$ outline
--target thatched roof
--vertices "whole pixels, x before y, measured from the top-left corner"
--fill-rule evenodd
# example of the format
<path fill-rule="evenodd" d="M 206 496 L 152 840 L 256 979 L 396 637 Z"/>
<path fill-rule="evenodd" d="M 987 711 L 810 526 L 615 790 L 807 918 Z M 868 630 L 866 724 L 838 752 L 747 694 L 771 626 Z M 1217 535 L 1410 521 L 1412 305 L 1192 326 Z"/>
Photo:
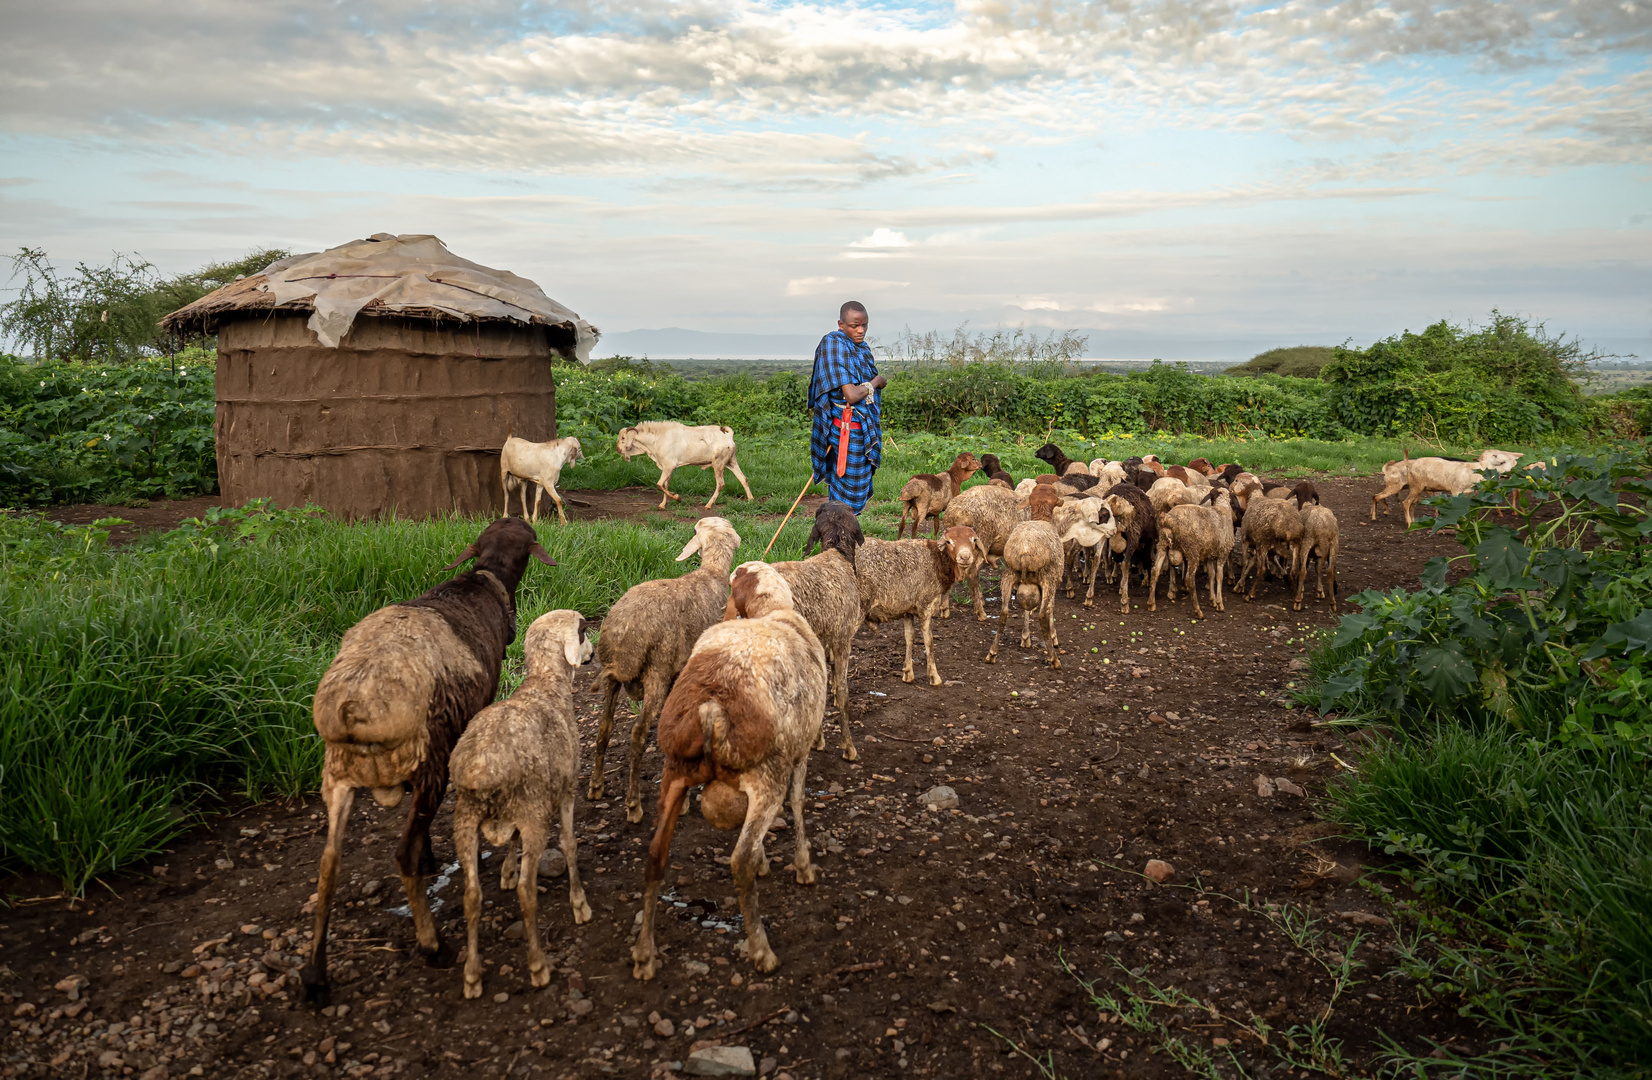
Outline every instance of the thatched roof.
<path fill-rule="evenodd" d="M 577 314 L 547 297 L 535 283 L 506 271 L 486 267 L 455 256 L 435 236 L 378 234 L 321 252 L 299 255 L 277 261 L 260 273 L 229 284 L 164 317 L 161 327 L 172 334 L 214 333 L 219 323 L 240 313 L 273 312 L 310 313 L 308 325 L 325 347 L 337 347 L 359 314 L 438 320 L 511 322 L 555 327 L 565 331 L 552 337 L 554 347 L 584 363 L 600 333 Z"/>

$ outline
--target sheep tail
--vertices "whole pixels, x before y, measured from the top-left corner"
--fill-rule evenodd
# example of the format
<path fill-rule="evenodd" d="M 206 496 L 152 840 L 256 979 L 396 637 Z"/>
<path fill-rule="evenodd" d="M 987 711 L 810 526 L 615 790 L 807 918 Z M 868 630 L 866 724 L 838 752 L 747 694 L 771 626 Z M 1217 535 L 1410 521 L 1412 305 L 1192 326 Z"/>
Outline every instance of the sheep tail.
<path fill-rule="evenodd" d="M 699 711 L 703 741 L 710 757 L 726 768 L 739 771 L 753 767 L 765 757 L 772 744 L 775 731 L 773 721 L 765 711 L 745 710 L 750 716 L 732 717 L 718 698 L 710 698 L 700 704 Z"/>

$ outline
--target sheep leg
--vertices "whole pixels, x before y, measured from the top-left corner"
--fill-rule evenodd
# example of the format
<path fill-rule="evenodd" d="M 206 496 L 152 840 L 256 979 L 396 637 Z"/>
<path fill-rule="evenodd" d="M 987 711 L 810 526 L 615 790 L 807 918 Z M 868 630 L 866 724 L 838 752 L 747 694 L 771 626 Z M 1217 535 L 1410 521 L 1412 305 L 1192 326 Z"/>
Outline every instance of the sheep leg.
<path fill-rule="evenodd" d="M 650 846 L 646 867 L 642 925 L 632 950 L 633 979 L 645 981 L 653 979 L 659 965 L 655 944 L 655 919 L 659 893 L 674 831 L 691 785 L 689 776 L 668 770 L 662 782 L 656 831 Z"/>
<path fill-rule="evenodd" d="M 704 507 L 711 508 L 714 504 L 724 488 L 724 464 L 720 458 L 714 458 L 711 466 L 714 476 L 714 490 L 710 499 Z"/>
<path fill-rule="evenodd" d="M 482 979 L 484 972 L 479 943 L 479 922 L 483 899 L 479 871 L 479 859 L 478 818 L 467 806 L 456 807 L 454 823 L 454 843 L 458 860 L 463 870 L 465 882 L 463 900 L 466 923 L 467 955 L 463 970 L 463 995 L 467 1000 L 481 997 L 483 989 Z"/>
<path fill-rule="evenodd" d="M 905 639 L 905 654 L 902 672 L 902 681 L 910 683 L 915 681 L 915 677 L 912 659 L 914 627 L 912 615 L 903 617 L 903 623 Z"/>
<path fill-rule="evenodd" d="M 1031 635 L 1031 622 L 1033 614 L 1032 610 L 1023 607 L 1023 632 L 1019 644 L 1022 649 L 1030 648 L 1032 644 Z M 1039 616 L 1042 618 L 1042 611 Z"/>
<path fill-rule="evenodd" d="M 425 876 L 437 870 L 429 838 L 430 826 L 438 810 L 447 786 L 446 767 L 428 786 L 415 782 L 408 821 L 397 850 L 397 859 L 415 928 L 419 951 L 431 966 L 442 968 L 450 967 L 456 958 L 453 947 L 442 940 L 436 928 L 424 886 Z"/>
<path fill-rule="evenodd" d="M 605 789 L 604 770 L 604 760 L 610 738 L 619 686 L 618 682 L 609 675 L 598 676 L 603 685 L 604 699 L 593 754 L 593 762 L 588 784 L 587 799 L 594 801 L 602 798 Z"/>
<path fill-rule="evenodd" d="M 1120 608 L 1121 614 L 1129 614 L 1130 608 L 1128 590 L 1131 566 L 1135 552 L 1135 544 L 1130 542 L 1121 556 L 1120 577 Z"/>
<path fill-rule="evenodd" d="M 1155 554 L 1148 586 L 1149 592 L 1147 609 L 1151 612 L 1156 612 L 1156 599 L 1158 582 L 1162 572 L 1168 561 L 1168 551 L 1161 547 Z M 1170 599 L 1173 599 L 1174 588 L 1173 577 L 1170 586 Z"/>
<path fill-rule="evenodd" d="M 1055 582 L 1052 574 L 1050 579 L 1042 593 L 1039 613 L 1041 630 L 1045 641 L 1047 658 L 1052 669 L 1059 670 L 1061 665 L 1057 652 L 1059 642 L 1054 619 L 1055 595 Z"/>
<path fill-rule="evenodd" d="M 1328 591 L 1330 610 L 1335 611 L 1337 604 L 1336 575 L 1337 547 L 1333 546 L 1327 561 Z"/>
<path fill-rule="evenodd" d="M 754 497 L 747 481 L 737 461 L 737 454 L 730 454 L 728 466 L 742 486 L 747 500 L 752 502 Z"/>
<path fill-rule="evenodd" d="M 803 816 L 807 759 L 806 755 L 793 770 L 791 781 L 791 808 L 796 834 L 796 847 L 792 863 L 788 864 L 787 869 L 795 872 L 797 884 L 812 885 L 817 881 L 818 869 L 811 861 L 810 850 L 806 835 Z"/>
<path fill-rule="evenodd" d="M 549 494 L 556 508 L 560 523 L 566 526 L 567 520 L 562 499 L 553 485 L 548 488 Z"/>
<path fill-rule="evenodd" d="M 1002 631 L 1002 627 L 995 628 L 991 645 L 988 653 L 984 659 L 985 663 L 991 664 L 996 662 L 999 641 Z"/>
<path fill-rule="evenodd" d="M 348 817 L 355 797 L 355 787 L 338 781 L 324 771 L 323 780 L 323 796 L 328 809 L 328 834 L 319 869 L 313 943 L 310 960 L 299 973 L 306 1000 L 322 1007 L 328 1003 L 330 991 L 327 969 L 327 937 L 331 900 L 337 881 Z"/>
<path fill-rule="evenodd" d="M 840 743 L 843 759 L 849 761 L 857 760 L 858 754 L 852 738 L 848 676 L 850 649 L 845 645 L 840 654 L 833 662 L 833 698 L 840 715 L 841 737 Z M 823 729 L 820 738 L 823 747 Z"/>
<path fill-rule="evenodd" d="M 1100 561 L 1099 551 L 1103 548 L 1105 541 L 1095 548 L 1088 551 L 1086 561 L 1086 592 L 1082 606 L 1086 608 L 1093 607 L 1094 603 L 1095 584 Z"/>
<path fill-rule="evenodd" d="M 777 969 L 779 962 L 769 945 L 759 913 L 756 892 L 759 859 L 766 862 L 761 849 L 761 842 L 782 803 L 780 790 L 763 790 L 754 797 L 749 790 L 748 812 L 739 838 L 732 853 L 731 865 L 742 915 L 747 929 L 747 956 L 759 972 L 767 973 Z"/>
<path fill-rule="evenodd" d="M 664 510 L 668 499 L 681 501 L 679 496 L 669 491 L 669 479 L 675 467 L 662 467 L 662 473 L 655 486 L 662 491 L 662 499 L 657 509 Z"/>
<path fill-rule="evenodd" d="M 939 513 L 931 517 L 932 525 L 932 539 L 938 539 L 938 533 L 941 516 Z M 914 540 L 916 536 L 916 525 L 914 528 Z"/>
<path fill-rule="evenodd" d="M 506 844 L 500 863 L 500 890 L 505 893 L 516 889 L 519 879 L 518 865 L 520 832 L 513 832 Z"/>
<path fill-rule="evenodd" d="M 913 511 L 913 507 L 912 503 L 902 502 L 902 514 L 897 529 L 897 541 L 904 539 L 904 533 L 908 516 Z M 916 526 L 914 524 L 914 539 Z"/>
<path fill-rule="evenodd" d="M 533 505 L 530 517 L 530 521 L 537 524 L 542 492 L 542 486 L 537 479 L 529 481 L 533 496 Z M 524 493 L 524 508 L 526 512 L 526 493 Z"/>
<path fill-rule="evenodd" d="M 1223 560 L 1218 557 L 1212 557 L 1206 565 L 1207 586 L 1212 607 L 1219 612 L 1225 610 L 1221 592 Z"/>
<path fill-rule="evenodd" d="M 560 801 L 560 815 L 559 846 L 565 858 L 569 880 L 569 900 L 575 925 L 587 923 L 594 917 L 587 901 L 577 866 L 577 853 L 578 841 L 574 826 L 574 812 L 573 797 L 571 789 Z"/>
<path fill-rule="evenodd" d="M 1183 591 L 1191 600 L 1195 618 L 1203 619 L 1203 613 L 1199 600 L 1197 584 L 1198 562 L 1187 558 L 1184 554 L 1184 562 L 1182 572 Z"/>
<path fill-rule="evenodd" d="M 645 672 L 642 705 L 631 732 L 629 763 L 629 774 L 626 799 L 627 821 L 638 824 L 644 818 L 640 795 L 641 775 L 641 762 L 648 738 L 670 689 L 671 674 L 658 665 L 653 665 Z"/>
<path fill-rule="evenodd" d="M 500 516 L 505 517 L 509 517 L 509 501 L 512 488 L 510 473 L 502 468 L 501 477 L 503 493 L 503 505 Z"/>
<path fill-rule="evenodd" d="M 543 823 L 521 836 L 520 871 L 516 890 L 528 949 L 528 969 L 531 985 L 542 988 L 550 982 L 550 973 L 544 952 L 538 918 L 538 890 L 537 881 L 539 858 L 548 845 L 548 831 Z"/>
<path fill-rule="evenodd" d="M 940 686 L 943 681 L 936 666 L 933 653 L 932 634 L 932 618 L 936 608 L 934 604 L 922 615 L 922 637 L 925 651 L 926 665 L 929 683 L 933 686 Z"/>

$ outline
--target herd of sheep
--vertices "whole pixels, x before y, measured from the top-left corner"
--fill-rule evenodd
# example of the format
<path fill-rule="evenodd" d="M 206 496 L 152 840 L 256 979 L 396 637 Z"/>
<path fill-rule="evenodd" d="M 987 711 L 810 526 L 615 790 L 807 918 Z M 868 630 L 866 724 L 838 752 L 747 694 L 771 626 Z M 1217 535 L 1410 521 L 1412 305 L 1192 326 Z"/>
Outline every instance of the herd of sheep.
<path fill-rule="evenodd" d="M 586 795 L 602 798 L 604 761 L 619 693 L 636 703 L 625 802 L 629 822 L 643 820 L 641 760 L 651 729 L 663 756 L 657 822 L 646 865 L 642 911 L 632 955 L 636 979 L 651 979 L 658 969 L 653 918 L 675 826 L 692 789 L 701 788 L 700 812 L 715 828 L 741 831 L 730 859 L 752 964 L 765 973 L 778 966 L 757 910 L 755 880 L 769 871 L 763 838 L 789 798 L 797 836 L 791 869 L 800 885 L 816 881 L 802 815 L 808 753 L 825 747 L 823 726 L 828 689 L 838 710 L 843 758 L 855 761 L 848 688 L 850 643 L 862 625 L 903 620 L 906 645 L 903 679 L 911 683 L 913 630 L 922 629 L 929 683 L 941 684 L 932 649 L 932 618 L 948 618 L 954 585 L 967 581 L 977 619 L 987 619 L 979 577 L 982 566 L 999 562 L 1005 617 L 1012 599 L 1023 610 L 1022 648 L 1028 648 L 1036 616 L 1050 666 L 1059 669 L 1054 594 L 1078 574 L 1092 606 L 1096 575 L 1119 582 L 1120 611 L 1129 612 L 1132 573 L 1148 587 L 1148 608 L 1155 611 L 1161 575 L 1173 600 L 1178 580 L 1201 618 L 1195 579 L 1205 573 L 1210 604 L 1221 612 L 1226 569 L 1236 563 L 1239 589 L 1271 573 L 1292 585 L 1299 610 L 1310 561 L 1317 564 L 1317 595 L 1336 605 L 1337 520 L 1309 482 L 1271 485 L 1236 465 L 1164 465 L 1152 456 L 1081 464 L 1048 443 L 1036 453 L 1053 471 L 1016 483 L 992 454 L 959 454 L 948 472 L 915 476 L 899 494 L 913 538 L 867 539 L 850 508 L 830 501 L 819 508 L 801 561 L 731 565 L 741 538 L 723 517 L 702 517 L 677 561 L 699 555 L 700 567 L 679 577 L 639 582 L 611 606 L 593 650 L 586 619 L 573 610 L 551 611 L 532 622 L 524 641 L 526 678 L 510 698 L 494 703 L 506 649 L 517 633 L 515 592 L 532 558 L 554 567 L 527 520 L 505 516 L 488 526 L 448 569 L 474 559 L 473 567 L 412 601 L 383 608 L 350 628 L 314 696 L 314 721 L 326 747 L 321 788 L 328 835 L 320 864 L 312 953 L 300 974 L 309 1001 L 328 999 L 327 930 L 349 812 L 361 788 L 389 808 L 411 795 L 410 815 L 395 854 L 421 954 L 441 967 L 456 960 L 432 919 L 424 881 L 436 871 L 429 830 L 451 780 L 455 791 L 454 842 L 463 872 L 467 943 L 463 994 L 481 995 L 479 837 L 504 850 L 500 887 L 517 891 L 526 927 L 531 982 L 544 987 L 550 978 L 537 927 L 537 871 L 556 819 L 575 923 L 592 919 L 579 877 L 573 816 L 581 748 L 573 707 L 575 671 L 595 655 L 602 708 Z M 661 467 L 662 507 L 672 467 L 696 464 L 739 472 L 730 429 L 653 423 L 621 432 L 620 451 L 648 453 Z M 1409 457 L 1386 468 L 1384 497 L 1410 485 L 1406 511 L 1423 491 L 1467 489 L 1483 467 L 1507 472 L 1519 456 L 1489 450 L 1478 463 Z M 505 493 L 547 490 L 562 513 L 555 485 L 561 467 L 581 457 L 578 439 L 539 444 L 509 439 L 504 454 Z M 931 539 L 915 535 L 925 518 L 933 519 Z M 990 482 L 963 491 L 977 470 Z"/>

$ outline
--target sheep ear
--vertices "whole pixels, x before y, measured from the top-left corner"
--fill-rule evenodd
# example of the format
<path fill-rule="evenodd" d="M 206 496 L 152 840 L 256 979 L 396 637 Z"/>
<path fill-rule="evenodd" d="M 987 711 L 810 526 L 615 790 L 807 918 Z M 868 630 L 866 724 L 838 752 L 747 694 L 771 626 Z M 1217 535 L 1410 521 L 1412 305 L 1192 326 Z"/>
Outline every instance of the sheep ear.
<path fill-rule="evenodd" d="M 578 667 L 582 665 L 585 659 L 585 651 L 587 646 L 583 636 L 583 627 L 576 629 L 564 638 L 564 652 L 565 658 L 571 667 Z"/>
<path fill-rule="evenodd" d="M 448 570 L 452 570 L 469 560 L 477 556 L 477 546 L 473 543 L 466 547 L 456 560 L 446 566 L 444 569 Z"/>
<path fill-rule="evenodd" d="M 740 617 L 735 599 L 732 594 L 726 603 L 725 608 L 721 621 L 733 621 Z"/>
<path fill-rule="evenodd" d="M 551 559 L 540 543 L 536 542 L 529 548 L 529 554 L 542 563 L 548 566 L 557 566 L 556 560 Z"/>
<path fill-rule="evenodd" d="M 676 558 L 677 562 L 685 561 L 701 549 L 701 538 L 697 531 L 696 533 L 685 546 Z"/>

